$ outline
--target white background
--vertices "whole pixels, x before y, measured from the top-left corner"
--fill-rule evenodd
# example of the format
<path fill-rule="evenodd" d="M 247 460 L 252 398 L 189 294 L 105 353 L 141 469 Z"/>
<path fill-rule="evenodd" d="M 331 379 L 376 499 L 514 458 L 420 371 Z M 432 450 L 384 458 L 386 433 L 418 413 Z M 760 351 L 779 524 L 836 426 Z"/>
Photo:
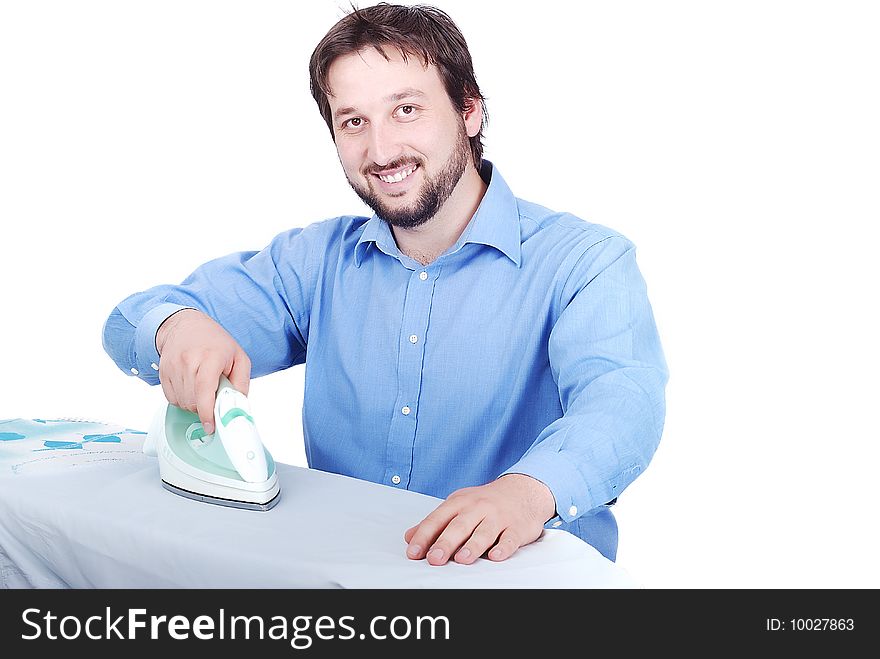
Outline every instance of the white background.
<path fill-rule="evenodd" d="M 620 564 L 647 587 L 880 587 L 877 476 L 880 419 L 877 226 L 880 219 L 880 49 L 878 12 L 870 2 L 486 2 L 439 0 L 467 37 L 490 113 L 486 152 L 518 196 L 613 227 L 635 241 L 671 370 L 665 435 L 650 468 L 619 498 Z M 368 211 L 346 185 L 328 132 L 308 91 L 307 59 L 319 39 L 344 12 L 345 2 L 57 1 L 0 2 L 0 418 L 80 416 L 145 428 L 162 392 L 120 372 L 101 348 L 101 324 L 126 295 L 156 284 L 179 282 L 199 263 L 233 251 L 261 248 L 279 231 L 333 216 Z M 303 370 L 299 367 L 253 381 L 251 398 L 263 436 L 277 460 L 305 466 L 300 422 Z"/>

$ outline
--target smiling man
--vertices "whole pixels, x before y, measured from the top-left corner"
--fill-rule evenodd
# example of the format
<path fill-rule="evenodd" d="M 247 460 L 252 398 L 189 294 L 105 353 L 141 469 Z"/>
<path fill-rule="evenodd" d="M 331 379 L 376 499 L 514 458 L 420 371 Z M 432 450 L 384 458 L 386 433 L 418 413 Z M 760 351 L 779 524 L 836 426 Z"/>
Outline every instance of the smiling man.
<path fill-rule="evenodd" d="M 436 565 L 505 559 L 552 527 L 571 531 L 614 561 L 617 550 L 617 526 L 609 506 L 648 465 L 660 441 L 665 415 L 666 365 L 633 244 L 617 232 L 515 197 L 493 164 L 482 158 L 485 109 L 465 40 L 451 19 L 438 9 L 383 4 L 354 11 L 339 21 L 317 45 L 310 62 L 311 90 L 330 132 L 348 182 L 375 215 L 338 217 L 281 233 L 264 250 L 227 255 L 200 266 L 180 285 L 161 285 L 128 297 L 114 309 L 104 326 L 104 348 L 124 372 L 161 386 L 169 402 L 198 413 L 210 433 L 215 390 L 221 373 L 246 394 L 250 378 L 305 363 L 303 428 L 308 466 L 441 497 L 446 501 L 404 533 L 406 556 Z"/>
<path fill-rule="evenodd" d="M 394 228 L 395 238 L 402 251 L 425 264 L 432 262 L 457 239 L 477 209 L 487 187 L 477 171 L 469 140 L 481 132 L 483 120 L 482 105 L 477 98 L 470 98 L 466 109 L 460 114 L 453 105 L 435 68 L 410 61 L 413 56 L 388 45 L 379 45 L 335 57 L 328 68 L 325 61 L 313 61 L 319 105 L 326 99 L 332 116 L 331 128 L 346 175 L 355 192 L 384 220 Z M 332 56 L 329 48 L 315 52 L 324 60 Z M 390 90 L 388 96 L 376 97 L 374 90 Z"/>

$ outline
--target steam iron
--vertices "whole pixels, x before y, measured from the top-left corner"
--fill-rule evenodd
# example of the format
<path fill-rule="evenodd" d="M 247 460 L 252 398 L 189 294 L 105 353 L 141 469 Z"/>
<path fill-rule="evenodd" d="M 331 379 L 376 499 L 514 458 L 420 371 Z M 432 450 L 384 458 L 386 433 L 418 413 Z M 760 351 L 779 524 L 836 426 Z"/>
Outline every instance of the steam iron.
<path fill-rule="evenodd" d="M 265 511 L 274 507 L 280 499 L 280 490 L 274 460 L 262 443 L 254 423 L 246 396 L 234 389 L 228 379 L 221 375 L 214 408 L 215 433 L 208 435 L 204 430 L 197 414 L 167 403 L 158 410 L 144 444 L 143 453 L 157 457 L 163 486 L 167 490 L 175 494 L 199 501 L 237 508 Z"/>

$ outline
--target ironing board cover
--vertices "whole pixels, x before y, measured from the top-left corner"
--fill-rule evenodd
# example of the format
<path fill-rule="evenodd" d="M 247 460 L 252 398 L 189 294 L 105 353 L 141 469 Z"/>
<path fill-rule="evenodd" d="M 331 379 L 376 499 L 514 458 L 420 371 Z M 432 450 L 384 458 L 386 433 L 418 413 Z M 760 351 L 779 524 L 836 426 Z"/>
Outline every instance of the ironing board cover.
<path fill-rule="evenodd" d="M 502 563 L 480 559 L 472 566 L 452 564 L 439 568 L 405 558 L 404 531 L 436 508 L 440 499 L 354 478 L 287 464 L 276 465 L 282 492 L 280 503 L 269 512 L 239 510 L 202 503 L 174 495 L 161 488 L 157 460 L 142 453 L 145 432 L 123 426 L 82 419 L 0 419 L 0 588 L 239 588 L 395 588 L 627 588 L 640 587 L 624 570 L 602 556 L 598 551 L 565 531 L 546 530 L 541 538 Z M 259 556 L 259 560 L 241 562 L 241 556 Z"/>
<path fill-rule="evenodd" d="M 34 419 L 12 418 L 0 420 L 0 476 L 59 472 L 112 462 L 146 461 L 150 459 L 141 452 L 146 432 L 119 425 L 82 419 Z"/>

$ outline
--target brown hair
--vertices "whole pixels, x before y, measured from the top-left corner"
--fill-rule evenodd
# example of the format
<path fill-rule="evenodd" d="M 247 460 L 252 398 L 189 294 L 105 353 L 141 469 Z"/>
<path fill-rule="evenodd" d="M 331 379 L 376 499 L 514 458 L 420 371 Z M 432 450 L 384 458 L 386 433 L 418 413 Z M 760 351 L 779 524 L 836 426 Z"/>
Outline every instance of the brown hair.
<path fill-rule="evenodd" d="M 483 122 L 479 132 L 469 139 L 475 166 L 479 170 L 482 160 L 482 133 L 488 119 L 484 99 L 476 81 L 471 57 L 464 37 L 449 16 L 440 9 L 426 5 L 402 6 L 383 2 L 363 9 L 352 7 L 352 11 L 335 24 L 314 49 L 309 65 L 311 92 L 326 123 L 335 140 L 328 95 L 332 95 L 328 80 L 328 72 L 331 65 L 337 58 L 372 46 L 382 53 L 381 46 L 391 46 L 397 49 L 405 60 L 410 56 L 420 58 L 425 66 L 436 65 L 450 99 L 457 110 L 462 113 L 479 100 L 483 109 Z"/>

